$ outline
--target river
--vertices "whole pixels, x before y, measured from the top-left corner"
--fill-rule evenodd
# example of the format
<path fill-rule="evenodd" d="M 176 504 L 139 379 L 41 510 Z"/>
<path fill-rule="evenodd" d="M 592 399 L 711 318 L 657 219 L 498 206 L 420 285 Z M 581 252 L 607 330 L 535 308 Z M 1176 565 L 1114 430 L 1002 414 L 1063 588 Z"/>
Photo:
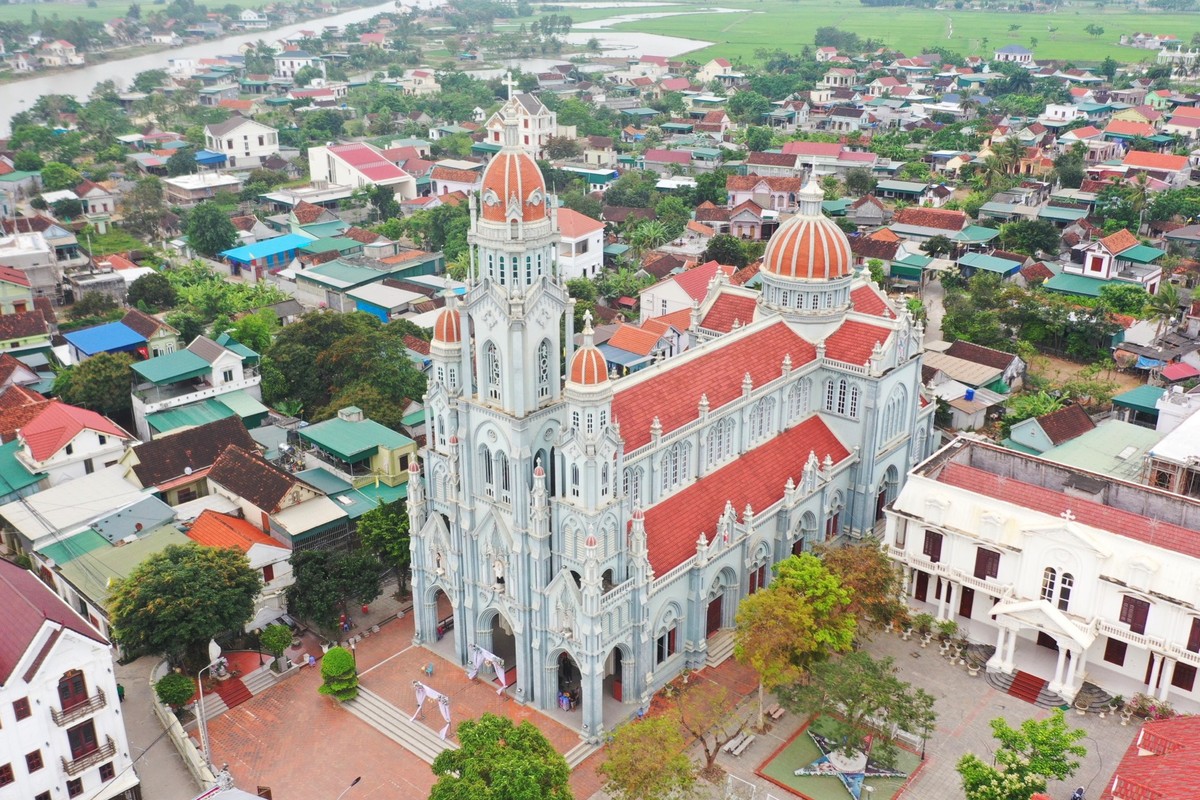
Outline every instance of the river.
<path fill-rule="evenodd" d="M 196 59 L 236 53 L 241 45 L 264 40 L 270 43 L 303 30 L 317 30 L 327 25 L 343 26 L 368 20 L 381 13 L 397 10 L 393 1 L 383 4 L 360 8 L 330 17 L 316 18 L 268 31 L 256 31 L 126 59 L 119 59 L 70 71 L 61 71 L 39 77 L 0 84 L 0 135 L 7 135 L 12 117 L 32 104 L 39 96 L 47 94 L 68 94 L 84 100 L 98 83 L 112 79 L 121 87 L 127 87 L 138 73 L 153 69 L 165 69 L 170 59 Z M 428 0 L 418 4 L 424 8 L 432 4 Z"/>

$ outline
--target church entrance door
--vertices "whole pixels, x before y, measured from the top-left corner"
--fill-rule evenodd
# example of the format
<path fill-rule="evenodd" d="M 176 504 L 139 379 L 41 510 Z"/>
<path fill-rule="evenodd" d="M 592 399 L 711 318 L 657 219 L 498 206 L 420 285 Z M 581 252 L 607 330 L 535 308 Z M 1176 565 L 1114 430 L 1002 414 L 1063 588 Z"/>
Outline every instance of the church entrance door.
<path fill-rule="evenodd" d="M 582 703 L 581 670 L 572 657 L 567 652 L 561 652 L 558 657 L 558 706 L 565 711 L 571 711 L 579 709 Z"/>
<path fill-rule="evenodd" d="M 720 595 L 708 603 L 707 612 L 706 638 L 711 637 L 721 629 L 723 609 L 723 595 Z"/>
<path fill-rule="evenodd" d="M 490 642 L 479 642 L 484 648 L 503 659 L 505 668 L 507 684 L 511 686 L 516 685 L 517 679 L 516 642 L 512 626 L 502 613 L 495 611 L 492 616 L 490 623 L 489 634 Z"/>

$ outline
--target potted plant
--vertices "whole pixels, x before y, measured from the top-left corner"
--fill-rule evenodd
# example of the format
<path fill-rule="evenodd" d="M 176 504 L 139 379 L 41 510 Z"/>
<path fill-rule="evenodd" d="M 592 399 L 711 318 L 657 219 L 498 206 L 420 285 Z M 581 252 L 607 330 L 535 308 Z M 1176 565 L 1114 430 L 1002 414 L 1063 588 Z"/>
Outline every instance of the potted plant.
<path fill-rule="evenodd" d="M 907 641 L 910 639 L 913 632 L 913 624 L 911 616 L 906 609 L 895 621 L 896 629 L 902 632 L 902 640 Z"/>
<path fill-rule="evenodd" d="M 931 637 L 935 618 L 927 612 L 923 612 L 914 616 L 912 622 L 914 628 L 923 637 L 922 647 L 927 645 Z"/>
<path fill-rule="evenodd" d="M 1104 709 L 1099 714 L 1100 718 L 1105 718 L 1107 714 L 1115 714 L 1124 706 L 1124 699 L 1122 695 L 1117 695 L 1110 698 Z"/>
<path fill-rule="evenodd" d="M 940 639 L 944 642 L 949 642 L 958 634 L 959 628 L 957 623 L 953 620 L 948 619 L 936 622 L 936 628 Z"/>

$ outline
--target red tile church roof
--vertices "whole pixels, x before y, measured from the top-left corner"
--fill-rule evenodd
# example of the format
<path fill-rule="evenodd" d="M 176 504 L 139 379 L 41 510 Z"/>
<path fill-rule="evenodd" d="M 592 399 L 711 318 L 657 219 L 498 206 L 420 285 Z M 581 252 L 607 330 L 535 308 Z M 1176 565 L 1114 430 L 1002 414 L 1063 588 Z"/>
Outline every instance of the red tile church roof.
<path fill-rule="evenodd" d="M 726 293 L 721 293 L 701 322 L 701 327 L 711 330 L 725 333 L 731 331 L 735 322 L 745 325 L 753 321 L 757 304 L 756 298 Z"/>
<path fill-rule="evenodd" d="M 684 356 L 671 362 L 660 372 L 617 391 L 613 401 L 613 417 L 620 425 L 626 453 L 649 443 L 651 421 L 658 416 L 664 435 L 697 418 L 700 396 L 706 394 L 711 408 L 715 409 L 739 397 L 744 376 L 749 373 L 755 386 L 759 386 L 781 375 L 784 356 L 790 354 L 793 366 L 809 363 L 815 356 L 815 347 L 781 321 L 746 336 L 723 337 L 706 346 L 696 357 Z"/>
<path fill-rule="evenodd" d="M 861 286 L 851 291 L 851 300 L 854 310 L 860 313 L 887 318 L 895 318 L 895 314 L 879 294 L 869 286 Z"/>
<path fill-rule="evenodd" d="M 827 453 L 836 465 L 849 456 L 849 452 L 818 416 L 813 416 L 666 499 L 644 512 L 650 562 L 656 576 L 662 576 L 694 555 L 699 533 L 705 532 L 709 541 L 714 538 L 718 520 L 729 500 L 740 518 L 747 504 L 756 512 L 764 510 L 782 498 L 788 477 L 799 484 L 808 453 L 813 451 L 822 462 Z"/>
<path fill-rule="evenodd" d="M 1196 796 L 1196 787 L 1200 780 L 1200 718 L 1184 716 L 1165 720 L 1147 722 L 1126 752 L 1101 796 L 1099 800 L 1111 800 L 1115 797 L 1142 798 L 1149 800 L 1190 800 Z"/>
<path fill-rule="evenodd" d="M 883 344 L 891 332 L 889 329 L 863 322 L 846 321 L 831 335 L 826 340 L 826 358 L 861 366 L 868 360 L 876 343 Z"/>

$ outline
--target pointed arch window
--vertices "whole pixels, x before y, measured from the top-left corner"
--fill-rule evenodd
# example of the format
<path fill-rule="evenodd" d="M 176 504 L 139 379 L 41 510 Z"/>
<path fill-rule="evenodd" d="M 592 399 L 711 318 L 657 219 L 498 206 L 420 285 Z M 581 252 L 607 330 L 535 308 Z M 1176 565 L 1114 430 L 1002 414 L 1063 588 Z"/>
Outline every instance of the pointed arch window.
<path fill-rule="evenodd" d="M 498 451 L 496 457 L 496 470 L 499 486 L 499 495 L 501 502 L 507 503 L 511 503 L 511 491 L 509 473 L 509 463 L 506 455 L 503 451 Z"/>
<path fill-rule="evenodd" d="M 1041 599 L 1047 602 L 1052 602 L 1055 595 L 1057 583 L 1057 573 L 1054 568 L 1048 567 L 1044 570 L 1041 591 Z"/>
<path fill-rule="evenodd" d="M 578 464 L 573 464 L 571 467 L 571 495 L 574 497 L 580 497 L 580 470 Z"/>
<path fill-rule="evenodd" d="M 498 401 L 501 396 L 501 362 L 499 353 L 495 343 L 489 341 L 485 347 L 485 366 L 487 381 L 487 395 L 489 399 Z"/>
<path fill-rule="evenodd" d="M 601 482 L 600 480 L 601 495 L 606 498 L 609 494 L 609 465 L 606 463 L 601 466 Z"/>
<path fill-rule="evenodd" d="M 629 499 L 632 507 L 640 507 L 642 504 L 643 492 L 643 484 L 644 470 L 640 467 L 627 468 L 624 472 L 624 493 Z"/>
<path fill-rule="evenodd" d="M 711 467 L 723 462 L 736 453 L 733 446 L 735 422 L 732 418 L 727 417 L 714 424 L 710 430 L 708 441 L 708 465 Z"/>
<path fill-rule="evenodd" d="M 807 377 L 794 383 L 789 391 L 787 403 L 788 415 L 789 420 L 795 420 L 804 414 L 809 410 L 811 382 Z"/>
<path fill-rule="evenodd" d="M 540 344 L 538 350 L 538 382 L 537 386 L 538 398 L 543 400 L 548 399 L 551 395 L 551 350 L 549 340 L 543 340 Z"/>
<path fill-rule="evenodd" d="M 759 442 L 766 438 L 771 432 L 774 413 L 775 399 L 770 397 L 761 399 L 754 407 L 750 416 L 750 438 L 752 442 Z"/>
<path fill-rule="evenodd" d="M 495 497 L 494 470 L 494 466 L 490 450 L 485 446 L 481 446 L 480 451 L 481 474 L 485 493 L 488 497 Z"/>

